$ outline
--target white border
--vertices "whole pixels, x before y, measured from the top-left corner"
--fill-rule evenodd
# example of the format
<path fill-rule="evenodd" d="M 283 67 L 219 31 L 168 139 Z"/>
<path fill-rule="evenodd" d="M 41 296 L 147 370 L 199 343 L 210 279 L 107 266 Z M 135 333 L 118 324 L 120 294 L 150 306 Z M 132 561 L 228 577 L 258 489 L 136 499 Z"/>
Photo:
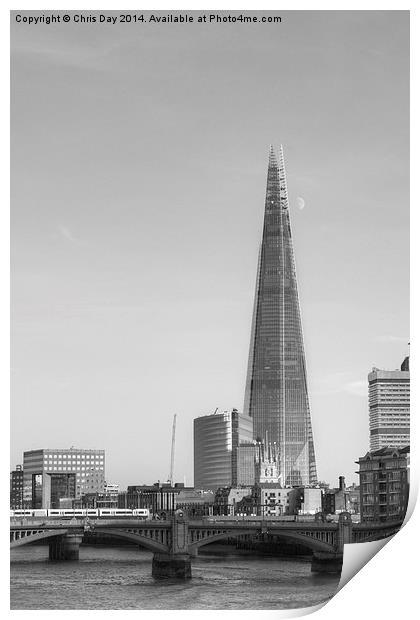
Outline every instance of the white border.
<path fill-rule="evenodd" d="M 314 617 L 326 620 L 365 618 L 373 617 L 385 619 L 405 616 L 410 619 L 418 611 L 416 570 L 417 566 L 418 532 L 420 528 L 419 510 L 417 509 L 402 531 L 395 537 L 326 605 L 316 612 Z M 412 67 L 417 68 L 420 61 L 416 39 L 419 31 L 417 13 L 413 3 L 399 2 L 355 1 L 351 3 L 323 2 L 285 2 L 280 6 L 271 2 L 265 2 L 260 6 L 256 7 L 249 3 L 230 0 L 228 6 L 230 10 L 265 10 L 269 11 L 302 10 L 411 10 L 412 38 Z M 7 208 L 9 193 L 9 158 L 8 139 L 2 140 L 6 146 L 2 161 L 3 186 L 7 190 L 1 213 L 1 269 L 3 300 L 1 307 L 1 324 L 3 396 L 3 412 L 9 411 L 9 394 L 7 389 L 9 373 L 9 350 L 6 344 L 9 340 L 9 307 L 7 301 L 7 294 L 9 282 L 9 220 Z M 186 613 L 194 617 L 205 615 L 228 615 L 232 618 L 271 616 L 281 618 L 302 615 L 297 609 L 292 612 L 248 611 L 226 612 L 189 610 L 169 612 L 140 612 L 142 617 L 159 616 L 185 617 Z M 227 10 L 225 4 L 214 0 L 210 3 L 197 1 L 180 3 L 144 1 L 140 4 L 129 0 L 124 3 L 124 9 L 175 10 L 212 9 Z M 1 57 L 3 72 L 3 83 L 9 83 L 9 10 L 40 10 L 30 2 L 12 3 L 2 9 L 2 41 L 4 48 Z M 43 617 L 54 613 L 54 618 L 75 613 L 70 611 L 8 612 L 8 569 L 2 565 L 2 603 L 3 611 L 18 618 L 21 614 Z M 418 167 L 417 144 L 413 144 L 411 165 L 412 177 L 412 204 L 419 205 L 417 177 Z M 418 262 L 417 240 L 418 220 L 417 209 L 412 211 L 412 249 L 411 262 L 413 271 Z M 419 109 L 416 80 L 412 70 L 412 134 L 417 138 L 417 116 L 414 112 Z M 416 376 L 417 327 L 414 323 L 411 338 L 412 348 L 411 369 L 412 379 Z M 107 1 L 99 2 L 92 0 L 84 10 L 118 10 L 118 6 Z M 9 103 L 3 96 L 2 101 L 3 136 L 9 136 Z M 420 316 L 418 304 L 418 290 L 412 274 L 412 317 Z M 411 482 L 418 481 L 419 462 L 418 453 L 411 454 Z M 3 472 L 8 472 L 9 462 L 6 458 L 9 454 L 6 424 L 3 434 L 5 444 L 3 448 Z M 417 413 L 418 403 L 416 382 L 412 380 L 412 411 Z M 54 10 L 71 10 L 81 9 L 80 4 L 70 9 L 67 2 L 54 2 Z M 413 414 L 412 429 L 413 445 L 420 432 Z M 131 613 L 124 611 L 110 611 L 104 613 L 116 615 Z M 104 612 L 94 612 L 88 610 L 75 612 L 79 615 Z M 8 557 L 8 546 L 5 545 L 4 559 Z"/>

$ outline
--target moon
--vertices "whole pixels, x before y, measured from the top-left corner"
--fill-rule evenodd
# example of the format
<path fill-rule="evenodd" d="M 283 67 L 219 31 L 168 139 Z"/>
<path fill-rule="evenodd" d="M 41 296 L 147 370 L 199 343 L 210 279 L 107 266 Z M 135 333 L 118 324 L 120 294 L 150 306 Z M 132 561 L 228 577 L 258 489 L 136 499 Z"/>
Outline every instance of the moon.
<path fill-rule="evenodd" d="M 300 210 L 303 210 L 305 206 L 305 202 L 303 198 L 304 197 L 298 196 L 297 199 L 297 205 Z"/>

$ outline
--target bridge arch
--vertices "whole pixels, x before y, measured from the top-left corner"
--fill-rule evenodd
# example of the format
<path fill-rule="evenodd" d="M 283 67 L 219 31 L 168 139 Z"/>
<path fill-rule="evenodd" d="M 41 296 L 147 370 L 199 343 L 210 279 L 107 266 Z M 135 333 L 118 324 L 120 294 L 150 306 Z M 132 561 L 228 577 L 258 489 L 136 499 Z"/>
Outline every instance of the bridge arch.
<path fill-rule="evenodd" d="M 150 551 L 155 552 L 168 553 L 168 546 L 157 541 L 137 533 L 131 532 L 124 530 L 112 529 L 112 530 L 105 528 L 95 527 L 94 532 L 105 535 L 111 538 L 114 537 L 119 538 L 124 540 L 128 540 L 144 547 Z"/>
<path fill-rule="evenodd" d="M 289 531 L 283 531 L 279 532 L 271 531 L 268 533 L 275 538 L 286 539 L 291 542 L 299 544 L 308 548 L 309 550 L 313 551 L 334 552 L 334 545 L 328 542 L 323 541 L 317 538 L 297 532 Z M 202 538 L 189 544 L 189 551 L 192 553 L 196 552 L 200 547 L 219 541 L 225 540 L 229 538 L 238 538 L 244 534 L 251 535 L 261 533 L 260 529 L 256 531 L 243 530 L 241 531 L 235 530 L 210 535 Z"/>
<path fill-rule="evenodd" d="M 69 530 L 46 530 L 48 531 L 37 532 L 33 533 L 29 531 L 19 538 L 11 539 L 10 546 L 11 549 L 21 546 L 37 542 L 38 541 L 53 538 L 67 534 Z"/>
<path fill-rule="evenodd" d="M 396 529 L 393 531 L 385 532 L 381 533 L 375 532 L 370 532 L 366 534 L 366 536 L 361 535 L 361 537 L 359 534 L 358 540 L 353 541 L 360 543 L 376 541 L 380 540 L 384 540 L 393 536 L 400 530 Z"/>
<path fill-rule="evenodd" d="M 319 551 L 332 552 L 334 549 L 334 545 L 329 542 L 324 541 L 312 536 L 298 532 L 286 531 L 279 532 L 271 532 L 272 535 L 279 538 L 284 538 L 293 542 L 299 544 L 308 548 L 312 551 Z"/>

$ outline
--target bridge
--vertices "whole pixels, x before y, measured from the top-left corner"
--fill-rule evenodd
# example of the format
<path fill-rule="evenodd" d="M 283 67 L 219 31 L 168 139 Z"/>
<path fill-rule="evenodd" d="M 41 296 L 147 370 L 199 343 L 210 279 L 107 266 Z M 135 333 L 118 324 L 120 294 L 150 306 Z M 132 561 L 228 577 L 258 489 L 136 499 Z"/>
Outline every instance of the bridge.
<path fill-rule="evenodd" d="M 10 530 L 10 549 L 44 540 L 49 543 L 49 559 L 54 560 L 77 560 L 79 556 L 79 547 L 88 532 L 133 542 L 153 552 L 152 574 L 156 577 L 191 577 L 191 557 L 197 556 L 199 548 L 214 542 L 230 539 L 252 540 L 256 538 L 267 540 L 279 539 L 306 547 L 313 552 L 312 572 L 340 572 L 342 564 L 344 545 L 354 543 L 377 540 L 391 536 L 400 530 L 403 521 L 378 523 L 353 523 L 349 513 L 340 513 L 338 523 L 325 522 L 320 513 L 310 522 L 295 522 L 258 519 L 226 520 L 209 519 L 201 521 L 188 521 L 182 510 L 177 510 L 169 521 L 128 519 L 98 520 L 93 522 L 73 519 L 68 522 L 47 521 L 38 519 L 18 523 L 11 521 Z"/>

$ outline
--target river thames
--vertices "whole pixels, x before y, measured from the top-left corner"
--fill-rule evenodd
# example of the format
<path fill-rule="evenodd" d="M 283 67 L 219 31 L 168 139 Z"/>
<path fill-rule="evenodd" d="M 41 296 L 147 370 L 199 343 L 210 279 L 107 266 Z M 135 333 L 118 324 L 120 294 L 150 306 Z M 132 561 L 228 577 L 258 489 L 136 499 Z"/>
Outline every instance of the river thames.
<path fill-rule="evenodd" d="M 225 554 L 213 553 L 208 549 L 205 555 L 194 558 L 192 564 L 192 579 L 185 582 L 170 580 L 156 580 L 151 577 L 152 553 L 133 547 L 101 547 L 81 546 L 79 562 L 52 562 L 48 560 L 48 546 L 25 546 L 11 551 L 11 610 L 67 609 L 132 610 L 219 609 L 236 610 L 257 609 L 264 610 L 287 609 L 311 606 L 331 598 L 337 589 L 340 576 L 311 574 L 310 562 L 306 559 L 240 554 L 233 551 Z"/>

